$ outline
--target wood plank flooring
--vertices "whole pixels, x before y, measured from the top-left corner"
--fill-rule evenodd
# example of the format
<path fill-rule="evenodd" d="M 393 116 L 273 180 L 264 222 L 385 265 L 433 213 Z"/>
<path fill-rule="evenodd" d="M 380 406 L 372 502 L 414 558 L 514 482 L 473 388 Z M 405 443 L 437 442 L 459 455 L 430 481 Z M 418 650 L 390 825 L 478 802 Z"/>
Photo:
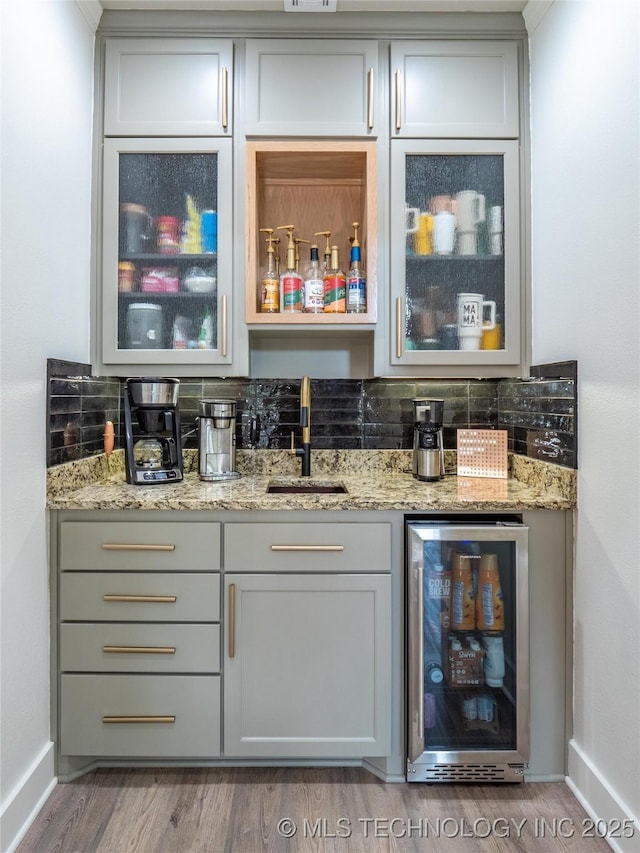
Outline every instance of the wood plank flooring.
<path fill-rule="evenodd" d="M 359 853 L 363 851 L 419 851 L 423 853 L 541 853 L 597 853 L 611 849 L 591 828 L 591 821 L 564 783 L 526 783 L 519 785 L 386 784 L 360 768 L 226 768 L 168 769 L 99 769 L 69 783 L 58 785 L 17 849 L 17 853 L 275 853 Z"/>

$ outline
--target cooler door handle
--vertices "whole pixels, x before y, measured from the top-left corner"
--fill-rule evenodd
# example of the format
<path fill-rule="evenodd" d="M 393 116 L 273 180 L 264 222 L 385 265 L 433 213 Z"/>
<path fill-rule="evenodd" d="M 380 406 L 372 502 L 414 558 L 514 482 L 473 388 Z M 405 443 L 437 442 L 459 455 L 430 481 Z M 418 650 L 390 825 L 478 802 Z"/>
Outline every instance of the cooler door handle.
<path fill-rule="evenodd" d="M 367 73 L 367 126 L 368 130 L 373 129 L 374 123 L 374 69 L 370 68 Z"/>

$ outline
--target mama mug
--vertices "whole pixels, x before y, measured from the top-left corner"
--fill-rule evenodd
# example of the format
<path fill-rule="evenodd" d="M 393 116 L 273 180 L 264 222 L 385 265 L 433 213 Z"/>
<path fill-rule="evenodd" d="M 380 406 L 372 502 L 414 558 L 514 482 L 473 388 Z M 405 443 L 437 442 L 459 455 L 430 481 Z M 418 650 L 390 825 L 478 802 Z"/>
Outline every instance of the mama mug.
<path fill-rule="evenodd" d="M 482 337 L 483 330 L 487 331 L 495 328 L 496 322 L 496 301 L 485 301 L 482 294 L 474 293 L 460 293 L 457 300 L 458 316 L 458 334 L 460 350 L 479 350 Z M 484 316 L 485 308 L 489 309 L 489 320 L 485 321 Z"/>

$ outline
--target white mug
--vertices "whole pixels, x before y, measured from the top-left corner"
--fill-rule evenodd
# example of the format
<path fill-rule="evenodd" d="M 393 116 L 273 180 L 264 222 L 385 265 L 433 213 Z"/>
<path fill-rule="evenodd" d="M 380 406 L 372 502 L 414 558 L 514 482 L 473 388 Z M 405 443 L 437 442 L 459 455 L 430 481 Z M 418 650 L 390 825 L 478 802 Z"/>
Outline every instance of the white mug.
<path fill-rule="evenodd" d="M 433 254 L 446 255 L 453 253 L 455 232 L 455 216 L 452 212 L 440 211 L 434 216 L 433 239 Z"/>
<path fill-rule="evenodd" d="M 474 231 L 480 223 L 485 222 L 485 196 L 480 194 L 474 190 L 460 191 L 455 197 L 456 203 L 456 224 L 458 231 L 465 232 Z"/>
<path fill-rule="evenodd" d="M 488 226 L 489 238 L 489 253 L 492 255 L 503 255 L 503 237 L 502 233 L 503 227 L 503 212 L 501 206 L 491 206 L 489 212 Z"/>
<path fill-rule="evenodd" d="M 477 233 L 476 229 L 471 231 L 463 232 L 459 231 L 457 237 L 457 248 L 458 254 L 469 256 L 477 254 Z"/>
<path fill-rule="evenodd" d="M 457 300 L 458 314 L 458 334 L 460 350 L 479 350 L 483 330 L 490 330 L 495 328 L 496 322 L 496 301 L 485 301 L 482 294 L 474 293 L 460 293 Z M 490 319 L 485 322 L 484 317 L 484 309 L 488 306 L 490 310 Z"/>

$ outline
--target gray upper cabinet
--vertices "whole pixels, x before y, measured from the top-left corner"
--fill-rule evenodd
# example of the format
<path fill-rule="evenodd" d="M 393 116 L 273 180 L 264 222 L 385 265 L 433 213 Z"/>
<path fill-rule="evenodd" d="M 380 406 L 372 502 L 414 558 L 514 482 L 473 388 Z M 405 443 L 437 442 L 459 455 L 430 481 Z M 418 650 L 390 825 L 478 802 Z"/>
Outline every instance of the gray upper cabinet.
<path fill-rule="evenodd" d="M 232 96 L 233 44 L 231 40 L 203 38 L 117 38 L 106 41 L 105 71 L 104 130 L 106 136 L 211 136 L 232 135 Z"/>
<path fill-rule="evenodd" d="M 380 110 L 377 95 L 379 82 L 378 67 L 378 42 L 374 40 L 297 39 L 246 40 L 246 134 L 284 136 L 377 136 Z"/>
<path fill-rule="evenodd" d="M 518 85 L 518 46 L 514 41 L 419 41 L 396 42 L 391 45 L 391 71 L 392 77 L 391 136 L 401 138 L 516 138 L 519 134 Z"/>

